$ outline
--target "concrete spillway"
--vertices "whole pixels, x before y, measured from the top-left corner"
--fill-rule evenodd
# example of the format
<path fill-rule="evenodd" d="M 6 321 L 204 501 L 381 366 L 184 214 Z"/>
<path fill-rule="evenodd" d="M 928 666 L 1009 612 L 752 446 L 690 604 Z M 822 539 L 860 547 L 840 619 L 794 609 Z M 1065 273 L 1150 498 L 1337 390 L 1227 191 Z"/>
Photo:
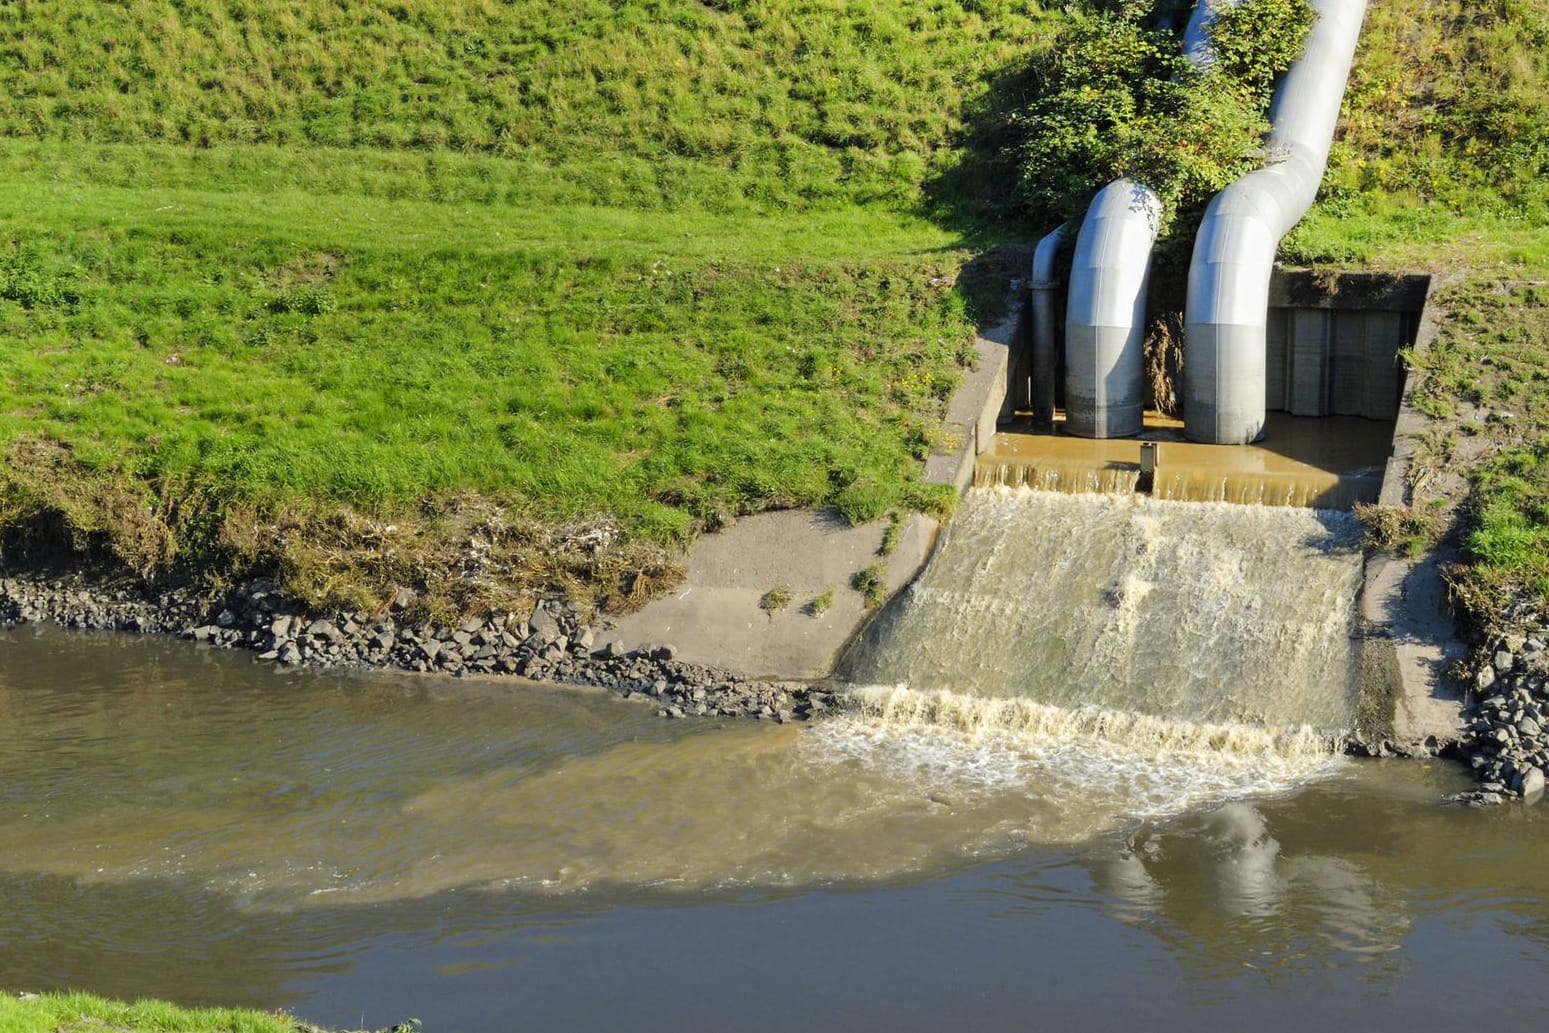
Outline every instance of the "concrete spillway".
<path fill-rule="evenodd" d="M 953 714 L 952 721 L 1081 726 L 1113 737 L 1206 741 L 1221 749 L 1277 750 L 1309 728 L 1331 736 L 1352 722 L 1356 658 L 1351 638 L 1361 566 L 1358 525 L 1351 515 L 1310 510 L 1159 501 L 1136 496 L 1077 495 L 977 488 L 969 493 L 921 578 L 869 627 L 843 662 L 840 675 L 851 683 L 908 687 L 912 706 Z"/>

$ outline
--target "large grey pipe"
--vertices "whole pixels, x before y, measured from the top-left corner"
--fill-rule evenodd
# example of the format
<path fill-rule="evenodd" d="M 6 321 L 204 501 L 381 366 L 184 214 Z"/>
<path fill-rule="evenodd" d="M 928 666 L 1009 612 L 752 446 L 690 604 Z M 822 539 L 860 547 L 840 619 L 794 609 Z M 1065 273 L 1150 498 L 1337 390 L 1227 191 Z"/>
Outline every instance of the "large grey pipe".
<path fill-rule="evenodd" d="M 1323 175 L 1366 6 L 1366 0 L 1310 0 L 1318 13 L 1303 53 L 1283 77 L 1271 105 L 1270 164 L 1232 184 L 1210 202 L 1196 240 L 1188 280 L 1184 358 L 1185 435 L 1193 441 L 1243 445 L 1263 435 L 1266 404 L 1266 335 L 1269 284 L 1278 243 L 1311 207 Z"/>
<path fill-rule="evenodd" d="M 1107 185 L 1093 198 L 1078 235 L 1072 265 L 1066 315 L 1066 432 L 1082 437 L 1103 438 L 1134 436 L 1142 430 L 1144 402 L 1143 331 L 1150 258 L 1162 215 L 1162 204 L 1150 186 L 1122 178 Z"/>
<path fill-rule="evenodd" d="M 1100 438 L 1134 436 L 1142 431 L 1145 394 L 1143 341 L 1146 294 L 1151 256 L 1162 215 L 1161 201 L 1148 185 L 1122 178 L 1107 185 L 1093 198 L 1078 233 L 1068 292 L 1066 323 L 1066 431 L 1077 436 Z M 1208 26 L 1213 17 L 1212 0 L 1198 0 L 1182 40 L 1185 55 L 1199 69 L 1214 58 L 1208 44 Z M 1035 348 L 1034 376 L 1052 376 L 1052 363 L 1040 371 Z M 1038 340 L 1037 308 L 1033 333 Z"/>

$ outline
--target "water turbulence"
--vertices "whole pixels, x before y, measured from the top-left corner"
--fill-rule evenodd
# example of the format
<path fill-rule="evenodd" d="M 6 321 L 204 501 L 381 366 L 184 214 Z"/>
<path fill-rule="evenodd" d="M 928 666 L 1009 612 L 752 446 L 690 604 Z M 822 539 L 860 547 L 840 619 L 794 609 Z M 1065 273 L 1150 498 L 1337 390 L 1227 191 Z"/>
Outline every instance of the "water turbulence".
<path fill-rule="evenodd" d="M 1351 636 L 1360 562 L 1358 527 L 1350 514 L 1298 509 L 1171 502 L 1136 496 L 1072 495 L 1000 488 L 970 491 L 929 566 L 913 587 L 871 626 L 844 661 L 840 675 L 854 685 L 850 717 L 824 734 L 895 754 L 897 764 L 968 766 L 1075 789 L 1094 824 L 1121 815 L 1156 814 L 1234 794 L 1277 790 L 1332 768 L 1336 742 L 1353 718 L 1356 658 Z"/>
<path fill-rule="evenodd" d="M 992 490 L 971 491 L 928 568 L 901 604 L 883 613 L 847 661 L 851 708 L 810 724 L 661 722 L 650 709 L 613 696 L 530 685 L 271 670 L 236 656 L 164 643 L 34 629 L 0 631 L 0 910 L 41 930 L 51 924 L 48 886 L 166 907 L 349 913 L 348 904 L 421 901 L 467 888 L 530 900 L 574 893 L 653 894 L 731 887 L 794 887 L 935 873 L 1037 844 L 1075 844 L 1136 819 L 1287 788 L 1332 769 L 1331 739 L 1350 720 L 1350 619 L 1357 572 L 1356 531 L 1347 517 L 1303 511 Z"/>

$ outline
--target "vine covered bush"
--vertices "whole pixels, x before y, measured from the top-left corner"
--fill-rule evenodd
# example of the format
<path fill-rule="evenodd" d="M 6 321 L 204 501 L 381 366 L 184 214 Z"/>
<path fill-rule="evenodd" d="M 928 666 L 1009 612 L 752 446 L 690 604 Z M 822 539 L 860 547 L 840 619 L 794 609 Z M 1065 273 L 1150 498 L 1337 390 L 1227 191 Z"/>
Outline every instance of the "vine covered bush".
<path fill-rule="evenodd" d="M 1178 212 L 1201 207 L 1210 196 L 1260 163 L 1263 137 L 1269 128 L 1265 114 L 1276 77 L 1300 54 L 1315 13 L 1306 0 L 1246 0 L 1235 6 L 1222 3 L 1209 30 L 1215 59 L 1198 70 L 1182 54 L 1182 17 L 1173 17 L 1173 27 L 1161 27 L 1162 3 L 1152 0 L 1099 8 L 1089 5 L 1073 8 L 1070 26 L 1038 59 L 1033 71 L 1032 103 L 1015 118 L 1020 151 L 1020 194 L 1031 215 L 1045 223 L 1079 218 L 1093 194 L 1113 178 L 1129 176 L 1154 188 L 1166 208 L 1164 231 Z"/>

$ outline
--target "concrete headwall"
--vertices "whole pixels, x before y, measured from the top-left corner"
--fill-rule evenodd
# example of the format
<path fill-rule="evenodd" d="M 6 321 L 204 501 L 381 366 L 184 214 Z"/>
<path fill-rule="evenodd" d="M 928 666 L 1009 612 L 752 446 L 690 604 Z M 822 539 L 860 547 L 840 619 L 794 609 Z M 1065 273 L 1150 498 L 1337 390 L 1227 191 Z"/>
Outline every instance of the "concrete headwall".
<path fill-rule="evenodd" d="M 1345 415 L 1384 420 L 1397 418 L 1404 382 L 1400 351 L 1415 345 L 1429 278 L 1421 276 L 1397 277 L 1350 273 L 1321 279 L 1306 271 L 1277 270 L 1271 284 L 1266 343 L 1266 408 L 1303 416 Z"/>

